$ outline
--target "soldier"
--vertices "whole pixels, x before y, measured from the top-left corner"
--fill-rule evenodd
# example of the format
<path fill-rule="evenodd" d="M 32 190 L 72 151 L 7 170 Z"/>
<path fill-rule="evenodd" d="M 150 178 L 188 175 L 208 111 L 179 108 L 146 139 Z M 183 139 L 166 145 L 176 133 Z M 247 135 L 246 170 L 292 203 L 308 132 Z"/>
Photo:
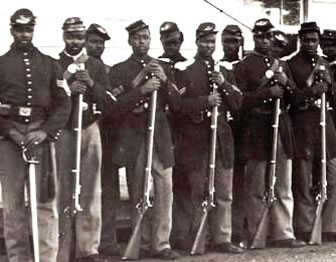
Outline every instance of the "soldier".
<path fill-rule="evenodd" d="M 244 209 L 244 195 L 242 192 L 245 170 L 246 161 L 239 155 L 240 149 L 242 129 L 243 113 L 240 109 L 234 112 L 233 118 L 229 111 L 230 123 L 234 137 L 234 146 L 235 150 L 234 163 L 233 188 L 232 215 L 232 239 L 234 243 L 236 243 L 242 247 L 246 247 L 245 234 L 245 229 L 246 219 Z M 225 67 L 233 79 L 234 77 L 234 66 L 240 61 L 239 54 L 240 49 L 243 47 L 243 41 L 244 41 L 241 30 L 237 25 L 228 25 L 223 29 L 221 37 L 224 54 L 224 56 L 221 60 L 221 65 Z"/>
<path fill-rule="evenodd" d="M 267 174 L 272 145 L 271 133 L 275 98 L 281 98 L 281 113 L 279 123 L 279 136 L 277 142 L 277 152 L 275 192 L 276 200 L 271 207 L 270 214 L 272 219 L 271 238 L 273 246 L 294 248 L 303 246 L 306 244 L 295 239 L 292 225 L 293 211 L 293 199 L 291 187 L 292 174 L 291 169 L 293 154 L 293 137 L 290 119 L 286 111 L 288 102 L 295 98 L 295 86 L 292 82 L 290 72 L 286 64 L 281 64 L 271 56 L 271 42 L 273 38 L 273 26 L 268 19 L 263 18 L 256 21 L 253 30 L 253 37 L 255 45 L 254 52 L 244 58 L 235 68 L 235 74 L 238 87 L 242 90 L 244 97 L 243 109 L 247 110 L 243 138 L 242 152 L 247 158 L 247 163 L 245 181 L 245 208 L 248 225 L 249 237 L 250 242 L 255 234 L 260 220 L 264 203 L 263 201 Z"/>
<path fill-rule="evenodd" d="M 271 46 L 272 52 L 272 56 L 275 58 L 281 58 L 284 56 L 284 52 L 289 43 L 287 37 L 285 33 L 279 30 L 275 30 L 274 33 L 274 37 L 272 43 L 272 48 Z"/>
<path fill-rule="evenodd" d="M 53 142 L 57 140 L 60 134 L 60 130 L 64 127 L 69 116 L 71 106 L 69 97 L 66 92 L 61 68 L 57 61 L 43 54 L 32 44 L 35 22 L 35 17 L 29 9 L 19 9 L 10 18 L 11 31 L 14 41 L 9 51 L 4 55 L 0 57 L 0 137 L 0 160 L 3 203 L 4 227 L 4 234 L 8 258 L 10 262 L 21 262 L 32 261 L 30 255 L 29 228 L 24 199 L 24 189 L 27 179 L 27 166 L 22 156 L 22 150 L 25 149 L 40 162 L 36 167 L 37 206 L 39 238 L 40 262 L 55 262 L 58 248 L 58 217 L 55 196 L 55 183 L 47 184 L 52 185 L 51 191 L 42 193 L 45 187 L 44 180 L 49 179 L 56 179 L 55 177 L 49 178 L 50 170 L 55 168 L 51 163 L 50 152 Z"/>
<path fill-rule="evenodd" d="M 173 221 L 171 239 L 172 245 L 178 249 L 189 249 L 190 246 L 186 240 L 188 238 L 191 219 L 190 192 L 185 171 L 176 165 L 174 166 L 173 173 L 173 192 L 174 196 L 173 203 Z M 179 69 L 185 65 L 186 58 L 181 55 L 180 49 L 184 39 L 183 34 L 178 27 L 176 23 L 172 22 L 164 22 L 160 27 L 160 38 L 164 51 L 163 55 L 158 58 L 164 62 L 164 68 L 169 79 L 174 83 L 181 94 L 185 91 L 185 78 L 183 72 Z M 171 125 L 172 136 L 175 152 L 178 151 L 180 139 L 180 121 L 182 120 L 178 113 L 169 111 L 167 111 L 169 117 L 168 119 Z"/>
<path fill-rule="evenodd" d="M 91 56 L 101 61 L 103 61 L 101 57 L 105 49 L 105 42 L 111 39 L 106 30 L 101 26 L 95 23 L 92 23 L 88 28 L 86 34 L 86 38 L 85 47 L 89 56 Z M 109 65 L 105 65 L 106 69 L 106 73 L 108 73 L 110 69 Z"/>
<path fill-rule="evenodd" d="M 317 54 L 317 50 L 320 40 L 320 30 L 315 22 L 302 23 L 299 32 L 300 44 L 301 42 L 300 52 L 288 61 L 294 79 L 297 86 L 301 92 L 301 102 L 291 109 L 291 114 L 297 147 L 297 152 L 296 159 L 294 163 L 295 177 L 294 181 L 295 211 L 294 217 L 295 226 L 298 237 L 307 240 L 312 229 L 316 209 L 315 200 L 315 193 L 314 188 L 316 180 L 313 175 L 315 168 L 318 181 L 321 176 L 319 165 L 321 154 L 320 108 L 319 99 L 322 93 L 327 92 L 327 97 L 329 102 L 334 103 L 335 86 L 334 86 L 328 62 Z M 328 200 L 324 206 L 322 233 L 335 235 L 336 229 L 336 188 L 335 184 L 336 144 L 336 131 L 329 110 L 326 113 L 326 134 L 327 162 Z"/>
<path fill-rule="evenodd" d="M 59 209 L 61 222 L 60 225 L 61 234 L 67 234 L 64 227 L 65 223 L 64 211 L 66 207 L 70 205 L 72 196 L 71 179 L 70 175 L 75 163 L 75 133 L 73 132 L 75 115 L 78 107 L 77 98 L 79 94 L 83 94 L 84 98 L 81 149 L 81 155 L 80 178 L 81 190 L 79 202 L 83 211 L 77 213 L 75 217 L 75 251 L 76 261 L 97 261 L 101 234 L 101 155 L 102 157 L 100 134 L 97 121 L 99 115 L 95 114 L 96 110 L 102 110 L 106 109 L 109 102 L 116 98 L 109 99 L 106 93 L 108 86 L 108 77 L 103 64 L 95 58 L 88 56 L 84 47 L 86 36 L 86 30 L 81 19 L 77 17 L 73 17 L 65 20 L 63 27 L 63 37 L 65 44 L 65 48 L 60 54 L 60 63 L 64 71 L 71 92 L 71 96 L 74 103 L 71 118 L 69 122 L 62 138 L 59 142 L 59 149 L 61 153 L 61 157 L 59 157 L 59 170 L 61 174 L 60 180 L 61 188 Z"/>
<path fill-rule="evenodd" d="M 115 141 L 115 129 L 117 128 L 117 124 L 107 116 L 100 121 L 100 128 L 102 143 L 102 167 L 101 171 L 102 195 L 102 220 L 101 241 L 99 249 L 99 253 L 106 256 L 120 255 L 120 248 L 117 242 L 116 225 L 116 217 L 120 198 L 119 187 L 118 167 L 114 165 L 110 158 Z M 106 41 L 110 40 L 110 37 L 105 29 L 100 25 L 93 23 L 88 28 L 86 34 L 86 40 L 85 45 L 88 55 L 102 61 L 101 57 L 104 51 Z M 106 73 L 110 72 L 110 66 L 105 64 Z"/>
<path fill-rule="evenodd" d="M 217 32 L 213 23 L 201 23 L 196 32 L 196 38 L 197 52 L 194 63 L 187 67 L 186 72 L 189 82 L 183 98 L 181 109 L 184 119 L 181 129 L 182 129 L 181 149 L 176 158 L 181 166 L 187 171 L 191 192 L 191 200 L 193 211 L 191 230 L 191 237 L 195 238 L 200 222 L 202 211 L 202 204 L 204 197 L 208 167 L 208 161 L 210 152 L 210 123 L 209 112 L 213 106 L 219 106 L 218 129 L 218 138 L 216 154 L 215 185 L 215 191 L 216 207 L 211 211 L 210 216 L 211 238 L 216 251 L 227 253 L 240 253 L 244 251 L 240 248 L 235 246 L 231 243 L 231 213 L 232 191 L 233 161 L 233 141 L 231 129 L 227 122 L 226 113 L 229 110 L 236 110 L 239 106 L 242 98 L 237 88 L 232 86 L 233 79 L 231 79 L 229 73 L 223 66 L 219 72 L 214 71 L 214 62 L 212 55 L 215 49 Z M 215 82 L 219 88 L 218 93 L 212 94 L 212 87 Z"/>
<path fill-rule="evenodd" d="M 142 258 L 151 254 L 158 259 L 167 259 L 172 260 L 177 258 L 178 254 L 171 250 L 169 240 L 171 229 L 173 196 L 172 191 L 172 168 L 174 164 L 173 149 L 169 124 L 164 111 L 168 103 L 172 110 L 177 107 L 179 95 L 166 75 L 158 61 L 148 55 L 150 43 L 150 32 L 147 24 L 140 20 L 133 23 L 126 28 L 129 35 L 128 42 L 134 51 L 129 59 L 112 67 L 110 74 L 110 80 L 112 88 L 121 90 L 113 117 L 118 118 L 119 128 L 116 135 L 116 144 L 111 158 L 113 162 L 119 166 L 125 166 L 130 169 L 127 174 L 130 190 L 132 209 L 132 223 L 134 227 L 137 210 L 135 208 L 142 196 L 146 154 L 146 133 L 148 126 L 148 98 L 153 91 L 159 89 L 158 96 L 154 138 L 154 144 L 152 172 L 155 196 L 151 222 L 146 215 L 143 222 L 141 253 Z M 156 77 L 149 77 L 152 73 Z"/>

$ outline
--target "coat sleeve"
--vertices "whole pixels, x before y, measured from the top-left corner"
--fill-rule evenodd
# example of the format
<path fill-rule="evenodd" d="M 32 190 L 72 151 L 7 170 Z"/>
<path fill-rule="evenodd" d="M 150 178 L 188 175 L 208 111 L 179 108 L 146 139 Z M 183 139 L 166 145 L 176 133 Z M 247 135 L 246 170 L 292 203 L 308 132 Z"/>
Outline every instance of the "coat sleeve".
<path fill-rule="evenodd" d="M 60 133 L 60 129 L 64 128 L 68 120 L 70 114 L 71 108 L 71 103 L 70 96 L 66 93 L 65 81 L 63 78 L 62 69 L 57 61 L 52 61 L 52 68 L 53 72 L 50 80 L 51 96 L 52 96 L 51 103 L 47 110 L 47 118 L 43 124 L 42 129 L 47 133 L 49 138 L 53 140 L 57 139 Z"/>

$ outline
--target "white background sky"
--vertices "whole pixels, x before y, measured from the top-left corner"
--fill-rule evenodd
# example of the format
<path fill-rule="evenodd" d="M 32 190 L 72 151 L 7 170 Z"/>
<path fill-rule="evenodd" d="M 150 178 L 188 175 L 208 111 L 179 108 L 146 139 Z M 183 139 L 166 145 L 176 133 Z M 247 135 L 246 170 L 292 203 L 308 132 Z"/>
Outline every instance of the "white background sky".
<path fill-rule="evenodd" d="M 18 9 L 23 7 L 31 9 L 37 18 L 37 24 L 35 30 L 34 43 L 44 52 L 57 58 L 57 54 L 63 49 L 62 32 L 61 28 L 64 20 L 69 17 L 78 16 L 82 18 L 87 27 L 94 21 L 106 28 L 112 39 L 106 43 L 106 50 L 103 56 L 104 61 L 111 65 L 127 58 L 132 53 L 127 41 L 127 33 L 124 27 L 141 18 L 150 26 L 152 41 L 150 55 L 157 56 L 161 54 L 162 50 L 159 38 L 159 26 L 165 21 L 175 21 L 183 32 L 185 37 L 185 41 L 182 46 L 182 53 L 189 58 L 195 54 L 195 31 L 200 22 L 215 22 L 220 32 L 227 24 L 237 24 L 236 22 L 225 16 L 202 0 L 101 0 L 59 0 L 55 1 L 39 0 L 6 0 L 0 11 L 0 29 L 1 35 L 0 54 L 6 53 L 12 41 L 9 31 L 9 16 Z M 244 5 L 244 0 L 209 0 L 226 12 L 252 27 L 256 19 L 266 16 L 265 11 L 258 4 Z M 336 13 L 336 4 L 324 4 L 319 0 L 311 0 L 310 20 L 315 19 L 322 28 L 336 28 L 333 17 Z M 246 38 L 247 48 L 253 48 L 249 30 L 241 26 Z M 277 11 L 273 10 L 270 19 L 276 26 L 279 20 Z M 218 59 L 222 54 L 219 40 L 215 55 Z M 287 31 L 295 32 L 297 28 L 283 28 Z M 253 1 L 245 0 L 245 3 Z M 335 0 L 327 0 L 335 3 Z"/>

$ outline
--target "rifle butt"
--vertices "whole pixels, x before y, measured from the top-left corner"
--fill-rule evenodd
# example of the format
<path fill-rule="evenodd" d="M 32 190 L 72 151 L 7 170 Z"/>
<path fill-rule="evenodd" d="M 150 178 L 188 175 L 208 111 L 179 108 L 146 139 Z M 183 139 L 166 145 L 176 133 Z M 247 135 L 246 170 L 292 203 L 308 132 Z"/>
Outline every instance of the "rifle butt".
<path fill-rule="evenodd" d="M 194 242 L 192 248 L 190 252 L 191 255 L 200 255 L 204 254 L 205 250 L 206 234 L 206 227 L 205 227 L 208 214 L 209 211 L 205 211 L 202 216 L 199 228 L 198 229 Z"/>
<path fill-rule="evenodd" d="M 319 203 L 317 207 L 316 213 L 312 230 L 310 239 L 308 243 L 310 244 L 308 245 L 320 245 L 322 242 L 322 212 L 323 204 L 321 203 Z"/>
<path fill-rule="evenodd" d="M 122 258 L 122 260 L 137 260 L 139 259 L 141 240 L 141 226 L 144 215 L 143 213 L 139 213 L 135 226 L 132 232 L 132 234 L 129 240 L 123 255 Z"/>
<path fill-rule="evenodd" d="M 269 215 L 269 211 L 270 207 L 269 206 L 265 206 L 255 234 L 252 240 L 250 247 L 250 249 L 261 249 L 265 248 L 268 230 Z"/>

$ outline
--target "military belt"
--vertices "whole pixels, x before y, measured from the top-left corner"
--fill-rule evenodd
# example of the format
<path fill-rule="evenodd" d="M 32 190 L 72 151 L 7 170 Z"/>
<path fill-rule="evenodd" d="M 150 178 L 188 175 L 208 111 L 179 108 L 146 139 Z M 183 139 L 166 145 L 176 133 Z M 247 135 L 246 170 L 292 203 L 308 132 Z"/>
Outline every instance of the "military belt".
<path fill-rule="evenodd" d="M 45 114 L 45 111 L 43 107 L 32 107 L 18 106 L 7 104 L 0 103 L 0 115 L 3 116 L 25 117 L 37 116 L 39 115 L 42 116 Z"/>

